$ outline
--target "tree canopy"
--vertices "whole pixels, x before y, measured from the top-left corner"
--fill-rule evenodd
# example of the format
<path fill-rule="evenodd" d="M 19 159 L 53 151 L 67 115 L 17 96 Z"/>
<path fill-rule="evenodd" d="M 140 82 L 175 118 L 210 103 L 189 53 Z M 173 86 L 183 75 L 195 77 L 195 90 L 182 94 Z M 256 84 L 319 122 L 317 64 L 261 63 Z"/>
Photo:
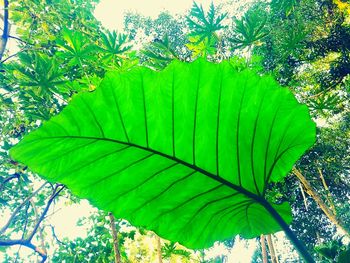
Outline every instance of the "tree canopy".
<path fill-rule="evenodd" d="M 123 32 L 109 31 L 92 15 L 99 1 L 61 0 L 4 0 L 0 52 L 0 126 L 0 210 L 5 216 L 0 225 L 0 251 L 5 262 L 35 262 L 36 255 L 41 261 L 150 262 L 180 260 L 184 262 L 225 262 L 223 258 L 206 259 L 206 250 L 190 250 L 207 247 L 220 240 L 228 249 L 232 249 L 234 236 L 258 237 L 260 244 L 252 261 L 297 262 L 299 255 L 290 253 L 290 258 L 283 251 L 304 249 L 290 244 L 279 250 L 276 235 L 259 236 L 273 233 L 281 229 L 270 214 L 273 209 L 290 225 L 291 232 L 309 255 L 319 262 L 346 262 L 349 252 L 348 242 L 350 225 L 349 132 L 349 51 L 350 5 L 345 1 L 332 0 L 258 1 L 246 4 L 241 1 L 228 1 L 219 5 L 211 4 L 207 11 L 197 2 L 186 14 L 176 15 L 164 12 L 154 19 L 135 13 L 125 14 Z M 82 226 L 91 224 L 89 237 L 63 240 L 55 234 L 55 226 L 50 224 L 50 217 L 57 207 L 80 202 L 80 198 L 87 198 L 101 210 L 81 221 Z M 223 220 L 211 216 L 207 211 L 219 210 L 226 216 L 236 211 L 238 216 Z M 28 257 L 20 248 L 28 247 L 32 254 Z M 260 207 L 273 207 L 269 213 Z M 121 177 L 110 176 L 118 172 Z"/>

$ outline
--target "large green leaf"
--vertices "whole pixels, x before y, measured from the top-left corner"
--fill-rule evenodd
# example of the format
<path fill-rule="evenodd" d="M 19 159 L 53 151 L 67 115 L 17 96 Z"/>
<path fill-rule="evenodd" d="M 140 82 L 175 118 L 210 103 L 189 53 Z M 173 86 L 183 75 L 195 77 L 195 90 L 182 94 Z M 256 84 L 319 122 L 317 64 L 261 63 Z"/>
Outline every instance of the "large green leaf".
<path fill-rule="evenodd" d="M 136 226 L 143 226 L 172 241 L 178 241 L 190 248 L 201 248 L 211 246 L 215 240 L 221 240 L 240 234 L 245 237 L 253 237 L 263 233 L 275 232 L 280 228 L 268 211 L 264 196 L 268 182 L 281 180 L 292 167 L 295 161 L 315 142 L 315 125 L 310 119 L 306 106 L 299 104 L 288 89 L 279 87 L 270 77 L 262 77 L 249 70 L 238 72 L 227 62 L 213 64 L 200 59 L 193 63 L 172 62 L 164 71 L 157 72 L 141 67 L 126 72 L 109 74 L 95 92 L 78 94 L 61 113 L 27 136 L 10 151 L 14 159 L 24 163 L 47 180 L 65 184 L 79 197 L 88 199 L 99 208 L 113 212 L 117 217 L 126 219 Z M 287 223 L 291 221 L 289 204 L 272 205 Z"/>

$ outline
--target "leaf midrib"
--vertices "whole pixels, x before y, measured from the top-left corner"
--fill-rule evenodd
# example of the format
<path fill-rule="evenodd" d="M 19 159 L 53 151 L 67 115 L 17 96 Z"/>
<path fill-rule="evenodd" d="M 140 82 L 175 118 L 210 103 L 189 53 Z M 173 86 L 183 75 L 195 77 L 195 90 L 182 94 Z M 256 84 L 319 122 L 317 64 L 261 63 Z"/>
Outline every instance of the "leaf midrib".
<path fill-rule="evenodd" d="M 266 201 L 263 197 L 253 193 L 247 190 L 240 186 L 228 181 L 223 178 L 209 172 L 195 165 L 186 162 L 173 156 L 160 152 L 156 150 L 129 142 L 120 141 L 120 140 L 113 139 L 102 137 L 87 136 L 83 136 L 65 135 L 66 136 L 61 136 L 41 137 L 37 139 L 29 141 L 32 143 L 39 140 L 52 139 L 85 139 L 103 141 L 107 141 L 133 147 L 156 154 L 163 157 L 174 161 L 198 172 L 226 186 L 254 200 L 264 206 Z"/>

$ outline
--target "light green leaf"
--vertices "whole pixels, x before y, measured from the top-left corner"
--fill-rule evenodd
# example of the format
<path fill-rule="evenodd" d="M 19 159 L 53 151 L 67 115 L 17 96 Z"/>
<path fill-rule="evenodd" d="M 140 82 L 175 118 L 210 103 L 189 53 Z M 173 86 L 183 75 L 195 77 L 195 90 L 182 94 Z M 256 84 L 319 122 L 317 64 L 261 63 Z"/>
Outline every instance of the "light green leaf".
<path fill-rule="evenodd" d="M 191 64 L 175 61 L 159 73 L 143 67 L 134 68 L 127 72 L 109 73 L 95 92 L 78 94 L 61 113 L 27 136 L 11 150 L 11 157 L 23 163 L 49 181 L 64 183 L 77 196 L 88 199 L 99 208 L 113 212 L 116 217 L 126 219 L 136 226 L 143 226 L 172 241 L 177 241 L 190 248 L 202 248 L 211 246 L 216 240 L 223 240 L 239 234 L 245 237 L 252 237 L 281 230 L 279 226 L 267 210 L 275 209 L 286 222 L 291 221 L 289 204 L 280 205 L 268 204 L 264 196 L 268 182 L 282 180 L 296 161 L 315 141 L 315 125 L 310 119 L 306 106 L 299 104 L 288 89 L 280 87 L 272 78 L 258 76 L 254 71 L 244 70 L 238 72 L 227 62 L 213 64 L 200 59 Z"/>

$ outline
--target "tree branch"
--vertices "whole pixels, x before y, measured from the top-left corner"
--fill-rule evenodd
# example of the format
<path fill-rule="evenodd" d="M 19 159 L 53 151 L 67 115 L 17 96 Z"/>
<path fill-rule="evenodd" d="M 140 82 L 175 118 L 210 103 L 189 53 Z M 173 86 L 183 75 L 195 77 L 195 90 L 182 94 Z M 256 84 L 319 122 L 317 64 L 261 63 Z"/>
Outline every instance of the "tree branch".
<path fill-rule="evenodd" d="M 27 239 L 30 242 L 36 233 L 41 223 L 44 219 L 51 205 L 54 200 L 65 187 L 66 186 L 60 185 L 56 185 L 56 186 L 52 194 L 49 199 L 45 208 L 41 215 L 37 221 L 37 222 L 33 230 Z"/>
<path fill-rule="evenodd" d="M 6 183 L 16 178 L 19 179 L 20 175 L 21 174 L 16 173 L 8 177 L 4 180 L 1 182 L 0 187 L 0 193 L 4 187 Z"/>
<path fill-rule="evenodd" d="M 11 224 L 16 215 L 23 206 L 34 196 L 48 183 L 44 183 L 35 191 L 29 196 L 16 208 L 7 222 L 0 230 L 0 234 L 3 234 Z"/>
<path fill-rule="evenodd" d="M 9 2 L 8 0 L 4 0 L 4 13 L 3 20 L 4 22 L 3 33 L 1 37 L 0 48 L 0 62 L 2 59 L 3 55 L 5 51 L 8 38 L 9 32 L 9 15 L 8 8 Z"/>
<path fill-rule="evenodd" d="M 308 206 L 306 198 L 303 187 L 301 182 L 299 180 L 299 185 L 301 192 L 303 198 L 304 204 L 306 211 L 308 211 Z"/>
<path fill-rule="evenodd" d="M 45 262 L 47 258 L 47 255 L 39 248 L 30 242 L 31 241 L 20 239 L 16 239 L 18 240 L 0 240 L 0 247 L 3 246 L 10 246 L 19 245 L 24 246 L 30 248 L 39 254 L 42 258 L 42 262 Z"/>
<path fill-rule="evenodd" d="M 334 215 L 337 216 L 336 208 L 335 207 L 332 196 L 330 192 L 329 188 L 326 182 L 322 172 L 320 168 L 317 165 L 316 168 L 317 169 L 319 174 L 324 188 L 326 192 L 327 198 L 327 200 Z"/>
<path fill-rule="evenodd" d="M 331 210 L 323 201 L 319 194 L 316 192 L 308 181 L 303 175 L 300 170 L 294 167 L 292 171 L 294 175 L 298 178 L 305 188 L 307 194 L 315 201 L 318 206 L 332 223 L 337 227 L 340 231 L 348 236 L 350 235 L 350 232 L 344 227 L 344 223 L 338 218 L 335 215 Z"/>
<path fill-rule="evenodd" d="M 29 203 L 27 203 L 25 213 L 25 221 L 22 234 L 21 239 L 24 239 L 27 229 L 28 225 L 28 215 Z M 20 250 L 22 247 L 22 246 L 21 244 L 18 248 L 16 255 L 15 262 L 16 263 L 18 262 L 19 254 Z"/>
<path fill-rule="evenodd" d="M 0 246 L 11 246 L 18 245 L 25 246 L 32 249 L 33 250 L 39 254 L 42 258 L 42 262 L 45 262 L 47 258 L 47 255 L 45 250 L 38 247 L 31 242 L 38 229 L 40 225 L 44 219 L 51 205 L 54 200 L 66 186 L 59 184 L 57 184 L 54 189 L 54 190 L 49 199 L 44 210 L 39 218 L 36 223 L 36 224 L 33 229 L 29 236 L 25 239 L 7 240 L 0 240 Z M 30 196 L 29 199 L 31 198 Z"/>
<path fill-rule="evenodd" d="M 45 246 L 45 240 L 43 234 L 43 227 L 39 227 L 39 229 L 38 230 L 41 243 L 41 248 L 45 253 L 46 255 L 47 253 Z M 38 210 L 33 200 L 34 199 L 30 199 L 30 203 L 33 208 L 35 216 L 35 217 L 38 221 L 39 215 Z"/>

